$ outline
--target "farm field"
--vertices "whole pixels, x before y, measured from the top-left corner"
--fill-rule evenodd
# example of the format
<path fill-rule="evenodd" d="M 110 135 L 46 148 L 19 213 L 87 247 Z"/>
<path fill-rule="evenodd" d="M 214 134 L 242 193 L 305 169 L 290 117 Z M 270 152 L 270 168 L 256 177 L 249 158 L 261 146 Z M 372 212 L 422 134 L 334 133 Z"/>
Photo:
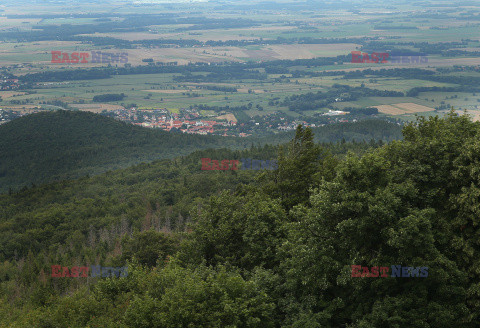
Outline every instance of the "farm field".
<path fill-rule="evenodd" d="M 398 104 L 386 105 L 380 105 L 375 107 L 378 108 L 380 113 L 391 115 L 397 115 L 417 113 L 433 111 L 435 109 L 428 107 L 424 106 L 413 103 L 396 103 Z"/>
<path fill-rule="evenodd" d="M 442 13 L 439 17 L 418 10 L 409 3 L 391 5 L 396 14 L 394 18 L 367 1 L 358 11 L 342 6 L 327 8 L 318 14 L 288 4 L 282 9 L 254 3 L 243 9 L 236 5 L 220 10 L 212 3 L 198 4 L 198 11 L 190 12 L 187 4 L 149 4 L 149 15 L 145 15 L 140 6 L 79 5 L 76 11 L 88 8 L 93 11 L 103 8 L 112 12 L 96 17 L 62 15 L 62 9 L 55 10 L 57 17 L 48 17 L 44 6 L 29 6 L 29 12 L 20 12 L 5 8 L 4 16 L 0 16 L 0 33 L 5 39 L 0 44 L 0 65 L 5 71 L 21 79 L 52 71 L 60 77 L 37 82 L 15 90 L 0 91 L 2 109 L 65 108 L 101 112 L 120 108 L 165 109 L 173 113 L 182 109 L 203 106 L 222 108 L 250 108 L 224 114 L 216 113 L 218 117 L 262 117 L 277 112 L 296 117 L 321 115 L 335 109 L 375 107 L 379 109 L 379 115 L 404 120 L 411 119 L 413 112 L 422 115 L 441 114 L 449 107 L 477 110 L 480 103 L 474 92 L 462 92 L 467 78 L 480 79 L 480 38 L 477 32 L 480 24 L 469 19 L 472 8 L 467 6 L 452 13 L 432 2 L 425 6 Z M 320 102 L 311 108 L 298 110 L 289 105 L 289 97 L 334 92 L 336 85 L 373 90 L 403 93 L 403 97 L 358 96 L 345 102 L 339 94 L 331 103 Z M 426 54 L 427 62 L 351 63 L 351 51 L 365 52 L 400 51 Z M 141 68 L 145 71 L 152 70 L 149 74 L 112 74 L 102 79 L 62 79 L 63 72 Z M 87 53 L 89 60 L 84 63 L 52 63 L 52 50 L 68 54 L 67 59 L 74 52 Z M 93 62 L 93 52 L 127 55 L 127 62 Z M 107 94 L 122 94 L 122 100 L 97 103 L 93 98 Z M 228 72 L 242 64 L 252 66 L 240 74 Z M 397 70 L 400 75 L 381 76 L 384 70 Z M 464 77 L 462 81 L 449 80 L 447 76 Z M 433 80 L 427 77 L 429 71 L 439 77 Z M 406 95 L 414 89 L 421 90 L 414 96 Z M 17 33 L 22 33 L 23 42 L 17 42 Z M 394 104 L 412 104 L 407 109 Z M 45 31 L 47 36 L 38 37 L 38 31 Z M 209 20 L 205 19 L 205 13 L 213 13 Z M 434 88 L 454 91 L 429 91 Z"/>

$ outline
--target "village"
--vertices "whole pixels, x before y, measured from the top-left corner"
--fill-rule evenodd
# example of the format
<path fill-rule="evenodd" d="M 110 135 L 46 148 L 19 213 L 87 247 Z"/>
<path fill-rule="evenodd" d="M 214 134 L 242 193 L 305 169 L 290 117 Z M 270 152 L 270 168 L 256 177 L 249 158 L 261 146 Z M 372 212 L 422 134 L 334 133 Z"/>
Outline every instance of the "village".
<path fill-rule="evenodd" d="M 247 136 L 269 133 L 292 131 L 300 124 L 307 127 L 317 127 L 333 123 L 355 121 L 357 120 L 346 117 L 347 112 L 337 111 L 330 111 L 321 115 L 314 117 L 305 118 L 305 117 L 295 119 L 278 110 L 262 116 L 255 116 L 248 120 L 239 122 L 234 114 L 222 112 L 221 115 L 209 114 L 202 114 L 195 108 L 188 108 L 180 109 L 178 113 L 172 112 L 165 108 L 160 109 L 138 109 L 134 107 L 130 108 L 122 108 L 111 110 L 104 110 L 99 114 L 135 125 L 150 128 L 161 129 L 168 132 L 178 132 L 190 134 L 249 137 Z M 4 123 L 23 116 L 51 109 L 38 108 L 30 109 L 28 111 L 22 110 L 10 110 L 0 108 L 0 124 Z"/>
<path fill-rule="evenodd" d="M 205 134 L 232 135 L 229 131 L 238 124 L 233 114 L 222 119 L 215 120 L 211 117 L 203 116 L 195 109 L 182 109 L 177 113 L 171 112 L 167 109 L 161 109 L 141 110 L 136 108 L 124 109 L 123 108 L 110 111 L 103 111 L 102 114 L 110 117 L 137 125 L 149 128 L 157 128 L 166 131 L 177 131 L 185 133 L 207 135 Z"/>
<path fill-rule="evenodd" d="M 295 119 L 281 112 L 276 111 L 262 116 L 255 116 L 248 120 L 241 122 L 237 120 L 234 114 L 222 112 L 220 116 L 211 114 L 209 115 L 202 114 L 196 108 L 180 109 L 178 113 L 171 112 L 167 109 L 156 109 L 146 110 L 133 108 L 127 109 L 123 108 L 109 111 L 103 111 L 101 114 L 136 125 L 151 128 L 157 128 L 166 131 L 173 131 L 191 134 L 231 136 L 246 137 L 255 134 L 268 133 L 284 131 L 294 131 L 299 124 L 308 127 L 316 127 L 331 123 L 357 121 L 346 119 L 344 116 L 349 113 L 340 111 L 330 111 L 314 118 L 310 118 L 306 121 L 302 119 Z"/>

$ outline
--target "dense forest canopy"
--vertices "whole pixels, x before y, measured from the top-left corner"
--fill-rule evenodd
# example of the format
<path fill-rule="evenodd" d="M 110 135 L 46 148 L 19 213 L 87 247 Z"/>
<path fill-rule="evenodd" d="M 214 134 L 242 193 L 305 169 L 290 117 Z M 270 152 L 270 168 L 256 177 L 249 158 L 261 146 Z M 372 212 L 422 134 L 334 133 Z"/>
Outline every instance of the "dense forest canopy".
<path fill-rule="evenodd" d="M 378 327 L 476 327 L 480 326 L 479 277 L 479 146 L 480 125 L 453 112 L 444 118 L 420 118 L 403 129 L 404 139 L 354 153 L 316 143 L 310 129 L 299 126 L 292 140 L 279 148 L 268 146 L 240 151 L 222 150 L 204 150 L 185 157 L 146 164 L 93 177 L 55 183 L 0 196 L 0 296 L 1 326 L 6 327 Z M 201 171 L 201 157 L 234 159 L 239 157 L 278 158 L 278 169 L 271 171 Z M 50 276 L 51 264 L 68 267 L 86 265 L 128 266 L 128 276 L 117 278 L 56 278 Z M 428 267 L 428 277 L 352 277 L 352 264 L 367 267 Z"/>
<path fill-rule="evenodd" d="M 39 183 L 53 180 L 74 178 L 89 174 L 96 174 L 111 169 L 126 167 L 137 163 L 187 154 L 196 149 L 231 146 L 236 147 L 247 147 L 248 141 L 240 139 L 172 133 L 135 126 L 88 112 L 56 111 L 29 115 L 0 126 L 0 150 L 2 157 L 0 164 L 0 192 L 8 191 L 9 186 L 15 189 L 34 183 Z"/>

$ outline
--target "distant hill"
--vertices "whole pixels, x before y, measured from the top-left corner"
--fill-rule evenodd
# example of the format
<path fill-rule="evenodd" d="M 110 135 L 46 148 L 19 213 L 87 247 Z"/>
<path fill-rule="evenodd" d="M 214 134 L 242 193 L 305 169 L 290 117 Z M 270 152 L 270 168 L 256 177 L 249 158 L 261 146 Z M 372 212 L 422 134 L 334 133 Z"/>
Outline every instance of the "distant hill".
<path fill-rule="evenodd" d="M 194 135 L 168 132 L 140 127 L 88 112 L 66 111 L 56 111 L 29 115 L 0 126 L 0 192 L 7 192 L 11 187 L 15 190 L 27 186 L 57 180 L 63 180 L 101 173 L 110 170 L 127 167 L 142 162 L 148 162 L 159 159 L 166 159 L 188 154 L 196 150 L 212 148 L 222 148 L 243 149 L 255 144 L 262 145 L 267 143 L 276 144 L 288 142 L 293 136 L 295 132 L 281 133 L 269 137 L 255 138 L 243 138 Z M 314 129 L 316 142 L 330 142 L 373 139 L 388 141 L 401 138 L 401 129 L 398 125 L 378 120 L 336 124 Z"/>
<path fill-rule="evenodd" d="M 70 179 L 89 174 L 97 174 L 108 170 L 126 167 L 138 163 L 184 155 L 198 149 L 225 147 L 241 147 L 250 143 L 244 139 L 213 136 L 187 135 L 139 127 L 92 113 L 71 111 L 55 111 L 28 115 L 0 126 L 0 192 L 29 185 L 54 180 Z"/>
<path fill-rule="evenodd" d="M 318 143 L 334 143 L 344 140 L 348 142 L 359 141 L 381 140 L 386 142 L 403 139 L 402 132 L 402 126 L 397 124 L 378 119 L 370 119 L 354 122 L 336 123 L 314 128 L 311 129 L 314 133 L 314 140 Z M 279 144 L 289 142 L 294 136 L 296 131 L 291 131 L 287 132 L 279 133 L 274 136 L 263 137 L 273 144 Z"/>
<path fill-rule="evenodd" d="M 396 124 L 377 119 L 368 120 L 350 123 L 343 123 L 333 124 L 313 129 L 315 136 L 315 141 L 320 142 L 334 142 L 343 140 L 347 141 L 368 141 L 372 139 L 377 140 L 390 141 L 403 139 L 402 132 L 402 127 Z"/>

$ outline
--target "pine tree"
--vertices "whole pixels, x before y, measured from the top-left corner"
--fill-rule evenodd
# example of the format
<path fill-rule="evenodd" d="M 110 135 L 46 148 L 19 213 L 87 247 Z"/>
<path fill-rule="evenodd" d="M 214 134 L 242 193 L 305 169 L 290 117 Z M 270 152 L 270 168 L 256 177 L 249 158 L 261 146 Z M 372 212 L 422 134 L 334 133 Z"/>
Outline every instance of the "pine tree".
<path fill-rule="evenodd" d="M 278 169 L 274 171 L 268 177 L 273 183 L 266 183 L 265 191 L 273 197 L 279 197 L 285 209 L 289 209 L 298 204 L 308 202 L 309 194 L 309 190 L 318 180 L 318 174 L 321 170 L 320 160 L 322 152 L 321 148 L 314 143 L 313 133 L 309 127 L 305 128 L 301 125 L 298 125 L 294 139 L 285 147 L 280 147 L 278 159 Z"/>

